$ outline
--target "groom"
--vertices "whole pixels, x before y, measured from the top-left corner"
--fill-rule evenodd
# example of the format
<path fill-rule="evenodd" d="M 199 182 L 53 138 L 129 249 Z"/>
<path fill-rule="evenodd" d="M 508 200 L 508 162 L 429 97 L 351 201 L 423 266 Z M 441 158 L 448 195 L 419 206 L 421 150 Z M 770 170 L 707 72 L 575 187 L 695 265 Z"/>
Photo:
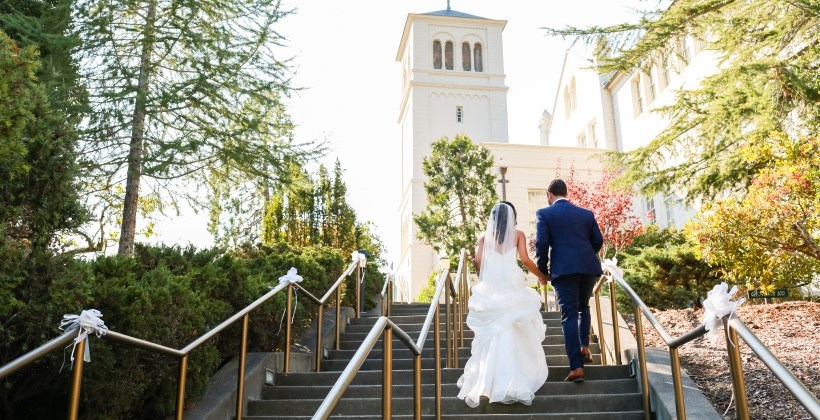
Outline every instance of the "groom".
<path fill-rule="evenodd" d="M 586 209 L 574 205 L 567 201 L 567 185 L 562 179 L 555 179 L 550 184 L 547 191 L 550 206 L 537 211 L 536 253 L 538 269 L 550 277 L 561 312 L 566 351 L 569 359 L 570 373 L 564 381 L 584 382 L 584 363 L 592 363 L 591 354 L 589 350 L 590 315 L 589 302 L 594 285 L 602 273 L 601 265 L 597 255 L 603 244 L 603 238 L 593 213 Z"/>

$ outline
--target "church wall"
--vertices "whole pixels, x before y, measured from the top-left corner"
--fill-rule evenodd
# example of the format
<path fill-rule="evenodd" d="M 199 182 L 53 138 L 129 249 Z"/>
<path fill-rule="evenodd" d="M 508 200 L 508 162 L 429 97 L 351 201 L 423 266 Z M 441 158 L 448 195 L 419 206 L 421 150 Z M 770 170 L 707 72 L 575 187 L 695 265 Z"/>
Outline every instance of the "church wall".
<path fill-rule="evenodd" d="M 588 68 L 594 64 L 588 60 L 571 51 L 568 53 L 562 78 L 560 82 L 552 123 L 549 134 L 549 144 L 553 146 L 607 148 L 608 144 L 615 142 L 608 142 L 606 125 L 612 121 L 605 119 L 598 73 Z M 567 108 L 567 96 L 575 103 L 575 110 Z M 579 144 L 579 138 L 582 134 L 585 140 L 585 144 Z M 593 135 L 597 142 L 597 147 L 593 145 Z"/>

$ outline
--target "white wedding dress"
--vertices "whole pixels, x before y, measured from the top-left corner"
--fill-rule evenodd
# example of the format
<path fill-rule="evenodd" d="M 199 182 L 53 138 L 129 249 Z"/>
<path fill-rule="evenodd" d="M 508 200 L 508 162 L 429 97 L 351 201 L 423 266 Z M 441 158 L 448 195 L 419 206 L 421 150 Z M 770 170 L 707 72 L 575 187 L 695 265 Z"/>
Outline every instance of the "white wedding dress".
<path fill-rule="evenodd" d="M 524 273 L 516 261 L 515 231 L 512 210 L 499 212 L 499 206 L 510 207 L 500 203 L 494 209 L 485 234 L 485 243 L 478 284 L 473 286 L 466 323 L 475 334 L 472 344 L 471 356 L 465 366 L 464 372 L 457 384 L 460 389 L 458 397 L 471 407 L 477 407 L 481 396 L 487 396 L 491 402 L 531 404 L 535 393 L 547 380 L 548 370 L 542 344 L 545 337 L 546 327 L 540 312 L 541 303 L 538 293 L 525 285 Z M 505 223 L 498 220 L 505 217 L 509 218 Z"/>

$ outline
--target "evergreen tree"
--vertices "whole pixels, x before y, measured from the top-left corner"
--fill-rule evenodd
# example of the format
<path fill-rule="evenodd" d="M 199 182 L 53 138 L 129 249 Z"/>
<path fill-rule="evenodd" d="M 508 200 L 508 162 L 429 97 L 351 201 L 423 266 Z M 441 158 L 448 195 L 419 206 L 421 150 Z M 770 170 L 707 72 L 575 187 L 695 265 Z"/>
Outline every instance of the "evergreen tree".
<path fill-rule="evenodd" d="M 571 27 L 548 32 L 565 36 L 578 36 L 598 46 L 600 72 L 630 72 L 657 64 L 670 67 L 681 60 L 680 40 L 687 35 L 701 40 L 720 58 L 717 73 L 705 79 L 697 89 L 679 91 L 675 103 L 658 110 L 671 119 L 670 125 L 646 146 L 627 153 L 615 153 L 609 156 L 623 171 L 623 179 L 627 184 L 639 186 L 648 195 L 675 189 L 687 192 L 687 199 L 710 198 L 733 190 L 744 192 L 757 172 L 773 163 L 762 155 L 752 158 L 747 149 L 764 148 L 773 141 L 773 133 L 785 132 L 795 141 L 801 133 L 815 132 L 820 120 L 820 80 L 817 76 L 820 47 L 818 33 L 820 26 L 820 4 L 810 0 L 758 0 L 742 1 L 720 0 L 677 0 L 666 9 L 646 12 L 637 23 L 579 29 Z"/>
<path fill-rule="evenodd" d="M 423 172 L 427 179 L 425 186 L 428 203 L 426 209 L 420 214 L 413 217 L 418 227 L 418 238 L 438 251 L 443 252 L 457 260 L 460 250 L 467 249 L 471 258 L 475 257 L 475 243 L 486 227 L 486 221 L 490 211 L 497 200 L 494 178 L 492 173 L 493 159 L 488 150 L 481 146 L 474 144 L 466 135 L 458 135 L 452 140 L 444 137 L 432 143 L 432 153 L 423 160 Z"/>
<path fill-rule="evenodd" d="M 39 66 L 37 49 L 33 46 L 21 48 L 1 30 L 0 32 L 0 95 L 0 121 L 4 122 L 0 127 L 0 180 L 0 234 L 4 241 L 11 241 L 17 246 L 42 251 L 52 244 L 57 233 L 77 226 L 83 221 L 85 214 L 78 201 L 77 189 L 74 180 L 77 169 L 74 147 L 78 137 L 63 112 L 52 108 L 47 96 L 45 85 L 39 82 L 36 76 Z"/>
<path fill-rule="evenodd" d="M 328 245 L 339 249 L 351 251 L 357 249 L 355 241 L 356 221 L 356 216 L 354 211 L 347 202 L 347 188 L 343 178 L 344 172 L 338 159 L 337 159 L 334 166 L 332 187 L 331 188 L 331 197 L 329 205 L 329 226 L 332 228 L 331 241 Z"/>
<path fill-rule="evenodd" d="M 80 38 L 70 30 L 73 20 L 71 15 L 73 0 L 6 0 L 0 4 L 0 28 L 21 47 L 36 46 L 39 51 L 40 66 L 37 71 L 37 80 L 45 85 L 45 89 L 53 108 L 61 111 L 75 124 L 77 115 L 86 103 L 86 93 L 79 79 L 78 65 L 72 55 L 80 45 Z"/>
<path fill-rule="evenodd" d="M 195 207 L 203 206 L 185 189 L 192 183 L 205 184 L 210 172 L 220 172 L 229 189 L 234 187 L 233 172 L 280 182 L 290 160 L 298 160 L 317 151 L 293 143 L 291 136 L 282 136 L 283 120 L 282 98 L 291 91 L 287 63 L 274 54 L 284 39 L 275 29 L 276 23 L 290 12 L 281 9 L 279 1 L 157 0 L 77 0 L 78 30 L 83 40 L 82 61 L 88 85 L 91 108 L 82 149 L 87 170 L 93 178 L 88 187 L 99 189 L 99 207 L 111 206 L 110 201 L 123 200 L 118 253 L 129 254 L 133 251 L 138 207 L 145 190 L 150 191 L 161 206 L 168 199 L 188 198 Z"/>

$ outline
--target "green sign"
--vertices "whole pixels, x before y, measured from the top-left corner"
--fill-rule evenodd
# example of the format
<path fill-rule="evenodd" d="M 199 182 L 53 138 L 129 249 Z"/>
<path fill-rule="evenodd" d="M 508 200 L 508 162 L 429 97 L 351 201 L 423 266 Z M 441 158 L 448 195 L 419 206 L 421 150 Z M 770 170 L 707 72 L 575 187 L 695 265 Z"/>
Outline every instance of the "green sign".
<path fill-rule="evenodd" d="M 775 289 L 771 294 L 767 294 L 759 290 L 751 290 L 747 293 L 750 299 L 763 298 L 784 298 L 788 297 L 788 289 Z"/>

